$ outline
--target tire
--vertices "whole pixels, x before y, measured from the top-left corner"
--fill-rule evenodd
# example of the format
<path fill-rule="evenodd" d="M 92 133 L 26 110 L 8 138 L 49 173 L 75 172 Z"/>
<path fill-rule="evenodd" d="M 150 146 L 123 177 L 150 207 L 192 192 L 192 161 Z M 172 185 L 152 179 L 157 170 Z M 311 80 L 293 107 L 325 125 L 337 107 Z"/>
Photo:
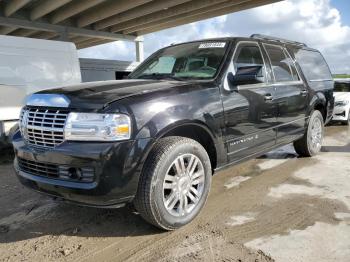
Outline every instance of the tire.
<path fill-rule="evenodd" d="M 324 120 L 322 115 L 320 111 L 316 110 L 311 113 L 309 120 L 306 132 L 302 138 L 294 142 L 294 146 L 295 150 L 300 156 L 305 157 L 311 157 L 319 153 L 321 149 L 324 133 Z"/>
<path fill-rule="evenodd" d="M 164 230 L 174 230 L 183 226 L 191 222 L 199 213 L 205 204 L 210 190 L 212 173 L 211 165 L 209 157 L 205 149 L 197 142 L 191 139 L 182 137 L 165 137 L 156 142 L 147 159 L 139 183 L 137 193 L 134 200 L 134 205 L 136 209 L 145 220 L 155 226 Z M 195 192 L 192 187 L 197 191 L 198 197 L 196 197 Z M 181 200 L 183 204 L 180 206 Z M 185 168 L 182 168 L 182 163 Z"/>

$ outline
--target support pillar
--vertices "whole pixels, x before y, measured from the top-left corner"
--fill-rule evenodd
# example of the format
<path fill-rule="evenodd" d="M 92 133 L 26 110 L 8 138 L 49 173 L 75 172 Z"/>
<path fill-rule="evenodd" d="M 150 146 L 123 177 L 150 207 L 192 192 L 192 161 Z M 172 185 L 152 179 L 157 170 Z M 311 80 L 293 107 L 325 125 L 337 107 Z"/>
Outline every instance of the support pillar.
<path fill-rule="evenodd" d="M 144 59 L 144 49 L 143 40 L 139 41 L 137 41 L 135 42 L 136 54 L 136 62 L 142 62 Z"/>

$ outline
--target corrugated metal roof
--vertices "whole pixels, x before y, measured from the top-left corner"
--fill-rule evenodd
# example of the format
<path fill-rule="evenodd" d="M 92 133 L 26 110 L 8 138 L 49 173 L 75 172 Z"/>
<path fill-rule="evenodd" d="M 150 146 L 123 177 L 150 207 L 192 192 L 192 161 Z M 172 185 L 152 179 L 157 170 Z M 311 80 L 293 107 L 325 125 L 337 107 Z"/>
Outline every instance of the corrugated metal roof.
<path fill-rule="evenodd" d="M 136 41 L 139 36 L 169 28 L 218 16 L 277 2 L 282 0 L 58 0 L 0 0 L 0 34 L 45 39 L 55 39 L 74 42 L 78 48 L 83 48 L 113 41 L 119 40 Z"/>

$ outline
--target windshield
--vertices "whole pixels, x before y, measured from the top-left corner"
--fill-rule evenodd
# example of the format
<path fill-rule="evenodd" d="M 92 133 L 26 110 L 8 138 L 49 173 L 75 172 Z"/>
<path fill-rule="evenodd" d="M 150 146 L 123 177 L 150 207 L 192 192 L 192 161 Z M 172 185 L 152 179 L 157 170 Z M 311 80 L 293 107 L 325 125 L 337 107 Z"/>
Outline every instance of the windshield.
<path fill-rule="evenodd" d="M 203 42 L 189 43 L 173 46 L 163 49 L 156 53 L 148 60 L 137 68 L 130 76 L 131 79 L 174 79 L 178 80 L 189 79 L 210 79 L 215 76 L 220 66 L 226 51 L 228 43 L 224 41 L 217 42 L 209 41 L 207 42 Z"/>
<path fill-rule="evenodd" d="M 335 83 L 334 92 L 350 92 L 350 82 L 348 83 L 344 82 L 344 83 L 337 82 Z"/>

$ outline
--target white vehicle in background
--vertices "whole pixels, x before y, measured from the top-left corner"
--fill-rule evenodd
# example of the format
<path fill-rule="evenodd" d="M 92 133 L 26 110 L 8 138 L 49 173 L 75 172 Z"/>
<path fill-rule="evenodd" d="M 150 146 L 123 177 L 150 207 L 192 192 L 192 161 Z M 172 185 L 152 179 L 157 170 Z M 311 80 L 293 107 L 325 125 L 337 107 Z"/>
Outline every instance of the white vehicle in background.
<path fill-rule="evenodd" d="M 344 124 L 349 125 L 350 123 L 350 79 L 336 79 L 335 82 L 334 94 L 335 100 L 335 104 L 332 121 L 339 121 L 343 123 Z"/>
<path fill-rule="evenodd" d="M 19 118 L 20 111 L 26 96 L 34 92 L 45 89 L 49 89 L 72 84 L 76 84 L 81 82 L 81 74 L 78 56 L 76 48 L 73 43 L 57 41 L 44 40 L 7 36 L 0 36 L 0 148 L 7 144 L 10 131 L 16 124 Z"/>
<path fill-rule="evenodd" d="M 99 59 L 83 58 L 79 58 L 82 78 L 82 82 L 102 81 L 109 80 L 121 80 L 127 77 L 139 64 L 139 62 L 124 61 L 112 60 Z"/>

